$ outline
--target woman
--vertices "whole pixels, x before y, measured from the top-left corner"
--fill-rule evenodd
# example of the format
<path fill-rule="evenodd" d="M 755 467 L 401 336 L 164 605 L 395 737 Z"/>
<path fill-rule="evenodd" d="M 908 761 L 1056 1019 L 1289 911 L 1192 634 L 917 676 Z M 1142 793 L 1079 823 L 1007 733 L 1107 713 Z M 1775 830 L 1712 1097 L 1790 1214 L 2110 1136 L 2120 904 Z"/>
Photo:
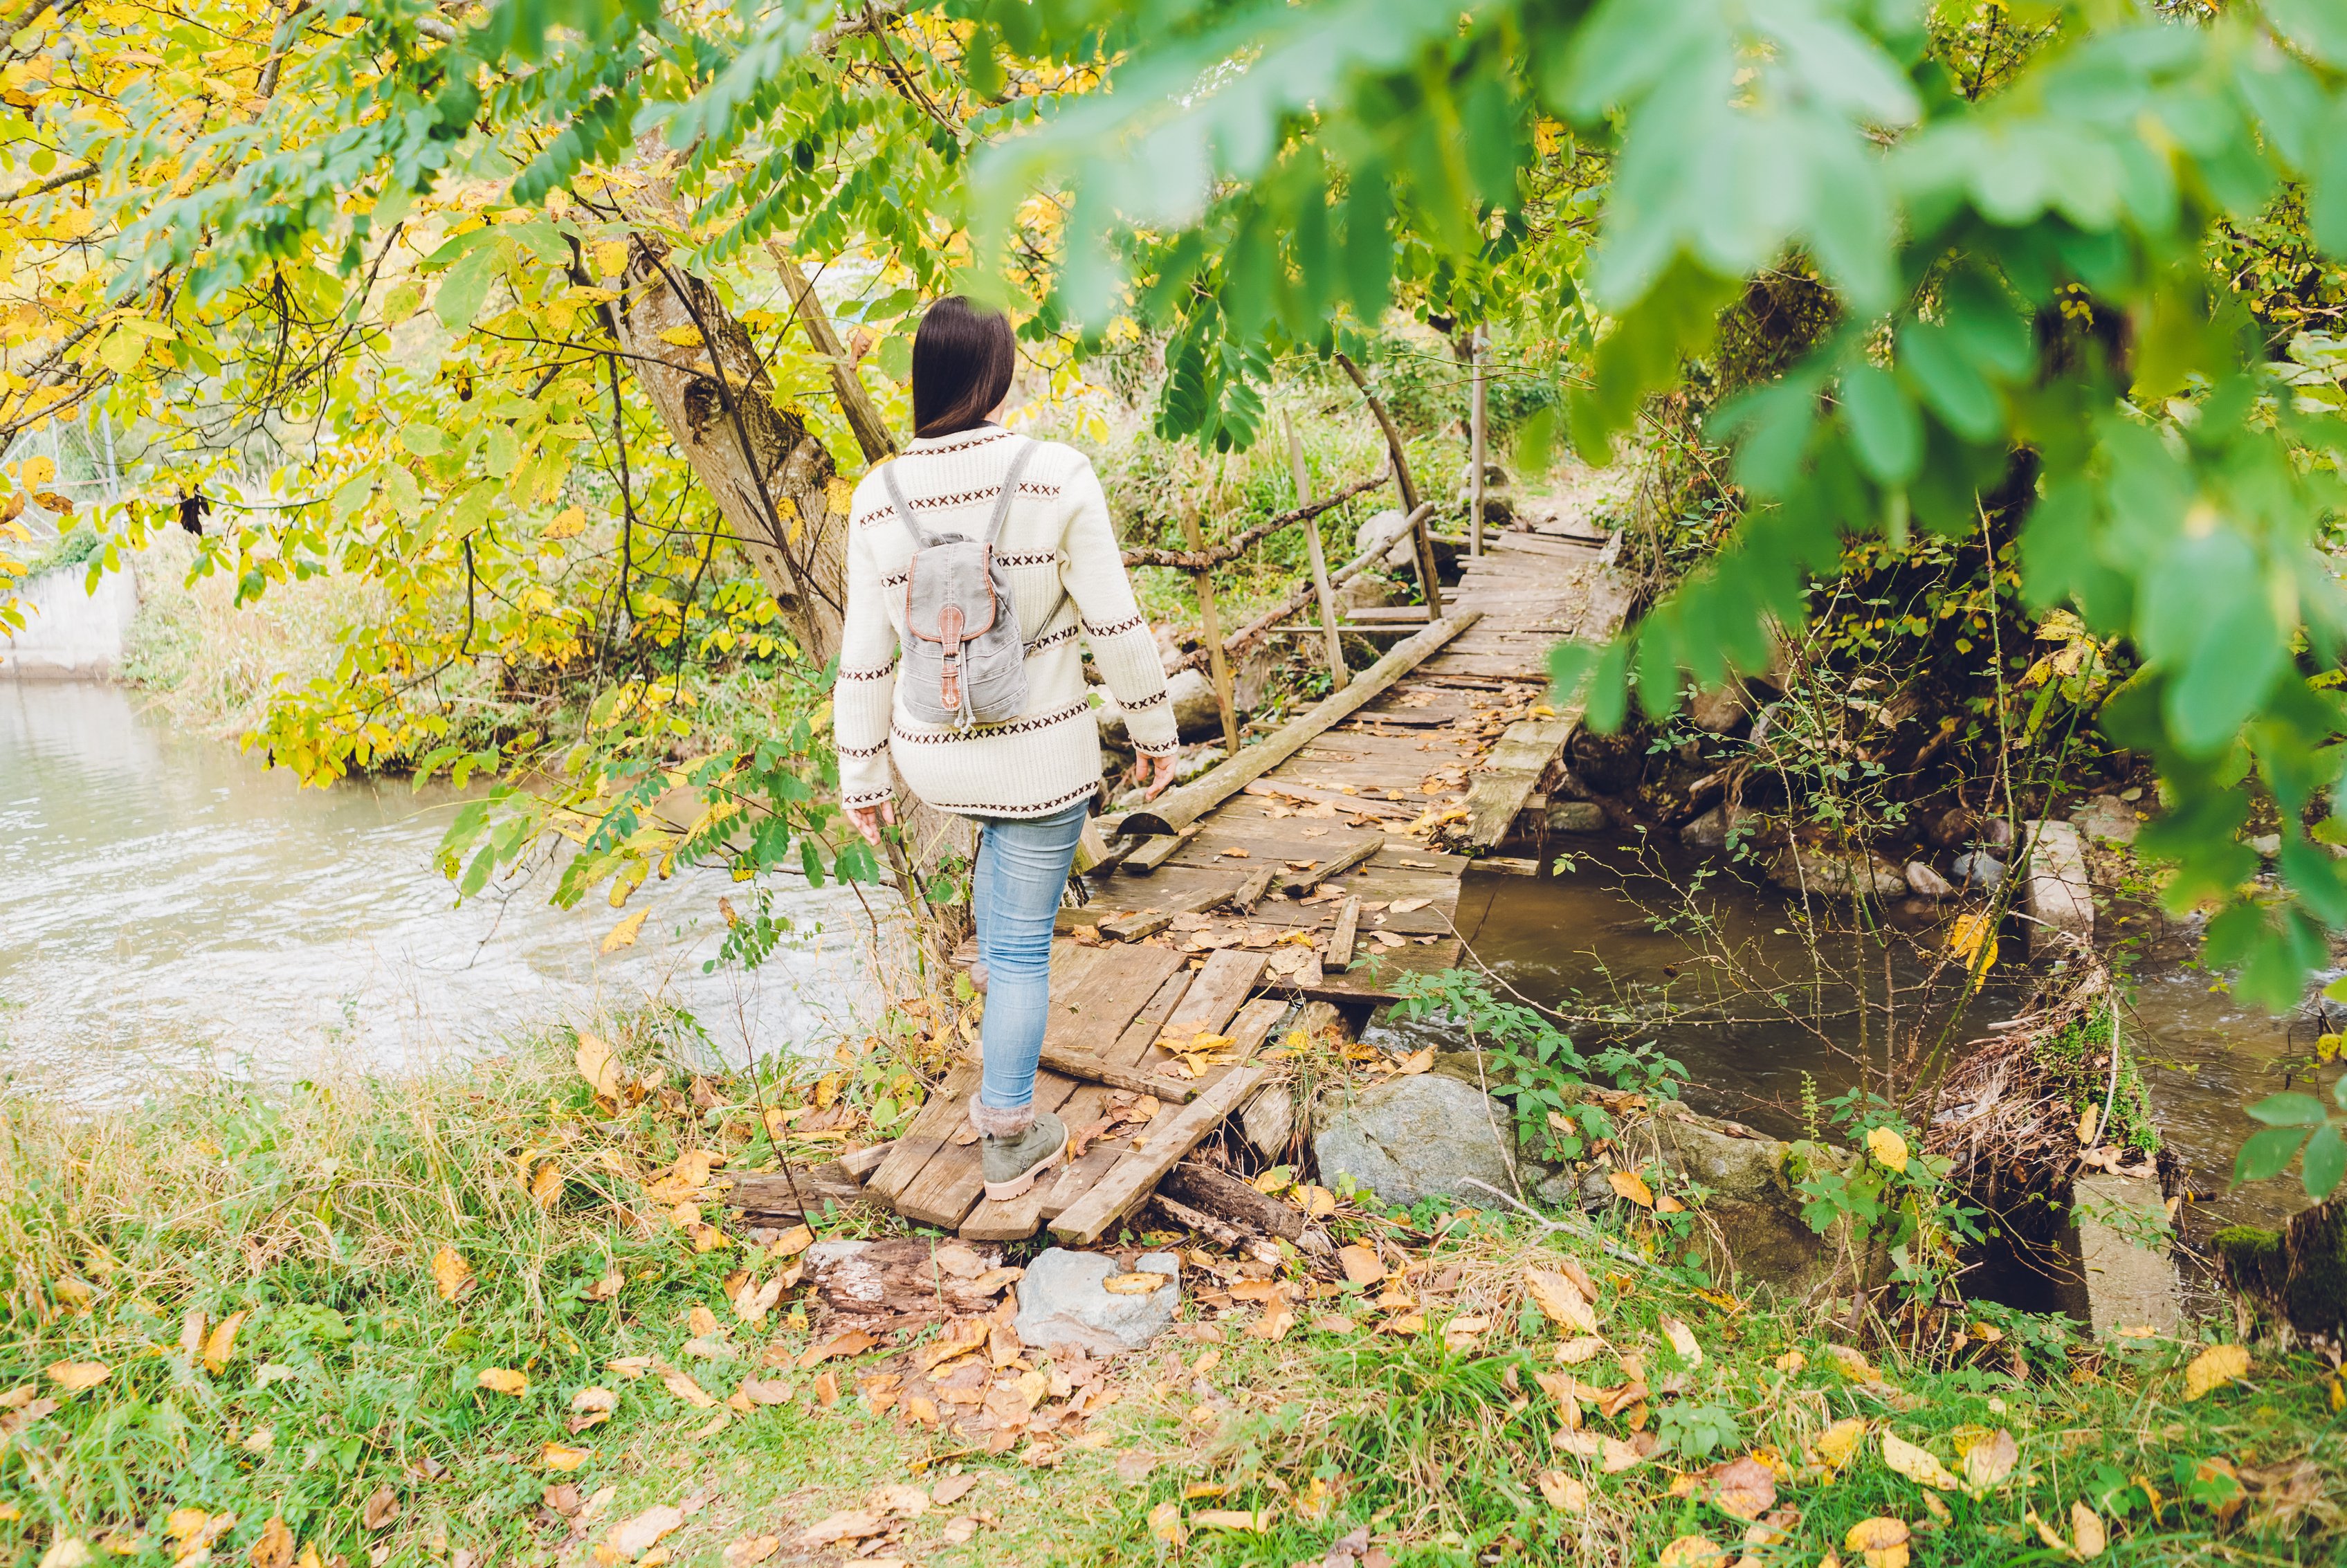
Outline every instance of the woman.
<path fill-rule="evenodd" d="M 925 315 L 911 353 L 916 438 L 887 468 L 921 534 L 983 538 L 1016 464 L 1016 486 L 993 548 L 1007 575 L 1022 646 L 1029 700 L 1018 718 L 977 726 L 924 723 L 910 713 L 896 682 L 915 538 L 877 467 L 856 487 L 850 513 L 848 596 L 834 708 L 844 808 L 872 844 L 894 819 L 891 758 L 912 791 L 935 809 L 975 818 L 980 828 L 972 899 L 986 991 L 981 1090 L 969 1115 L 981 1137 L 986 1196 L 999 1201 L 1020 1196 L 1064 1155 L 1069 1134 L 1059 1118 L 1032 1107 L 1033 1084 L 1047 1020 L 1050 955 L 1055 914 L 1102 776 L 1097 731 L 1083 680 L 1079 635 L 1127 715 L 1139 782 L 1153 796 L 1172 781 L 1179 743 L 1159 653 L 1126 575 L 1101 487 L 1086 456 L 1063 444 L 1030 441 L 1000 426 L 1017 356 L 1010 323 L 956 296 L 938 300 Z"/>

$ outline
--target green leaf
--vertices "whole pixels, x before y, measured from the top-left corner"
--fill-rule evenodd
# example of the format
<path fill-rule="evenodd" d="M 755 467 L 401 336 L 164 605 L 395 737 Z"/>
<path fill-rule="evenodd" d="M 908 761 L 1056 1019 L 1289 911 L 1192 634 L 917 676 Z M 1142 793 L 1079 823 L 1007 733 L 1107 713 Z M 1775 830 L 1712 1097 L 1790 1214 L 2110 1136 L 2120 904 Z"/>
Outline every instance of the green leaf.
<path fill-rule="evenodd" d="M 434 309 L 445 327 L 454 333 L 468 329 L 486 301 L 488 291 L 496 276 L 497 254 L 493 247 L 483 247 L 467 252 L 440 282 L 434 297 Z"/>
<path fill-rule="evenodd" d="M 2321 1102 L 2310 1094 L 2287 1092 L 2270 1097 L 2248 1108 L 2248 1114 L 2253 1119 L 2273 1127 L 2316 1127 L 2325 1124 L 2326 1114 Z"/>
<path fill-rule="evenodd" d="M 1992 387 L 1966 357 L 1957 351 L 1946 326 L 1910 322 L 1899 333 L 1900 367 L 1912 379 L 1926 400 L 1955 433 L 1970 441 L 1985 442 L 1998 434 L 2002 425 L 2000 406 Z"/>
<path fill-rule="evenodd" d="M 445 433 L 436 426 L 425 424 L 411 424 L 401 428 L 399 438 L 407 450 L 419 456 L 436 456 L 444 450 L 446 441 Z"/>
<path fill-rule="evenodd" d="M 2326 1125 L 2314 1132 L 2305 1147 L 2301 1173 L 2304 1187 L 2310 1197 L 2318 1202 L 2327 1199 L 2339 1186 L 2343 1175 L 2347 1175 L 2347 1142 L 2336 1125 Z"/>
<path fill-rule="evenodd" d="M 2333 67 L 2347 70 L 2347 11 L 2334 0 L 2262 0 L 2261 7 L 2269 23 L 2300 49 Z"/>
<path fill-rule="evenodd" d="M 2295 1128 L 2271 1128 L 2254 1134 L 2245 1142 L 2238 1156 L 2234 1180 L 2237 1184 L 2269 1179 L 2286 1169 L 2308 1134 Z"/>
<path fill-rule="evenodd" d="M 1870 364 L 1860 364 L 1844 372 L 1840 390 L 1840 417 L 1850 432 L 1856 455 L 1871 477 L 1887 486 L 1904 486 L 1915 477 L 1922 455 L 1922 427 L 1920 415 L 1894 377 Z"/>

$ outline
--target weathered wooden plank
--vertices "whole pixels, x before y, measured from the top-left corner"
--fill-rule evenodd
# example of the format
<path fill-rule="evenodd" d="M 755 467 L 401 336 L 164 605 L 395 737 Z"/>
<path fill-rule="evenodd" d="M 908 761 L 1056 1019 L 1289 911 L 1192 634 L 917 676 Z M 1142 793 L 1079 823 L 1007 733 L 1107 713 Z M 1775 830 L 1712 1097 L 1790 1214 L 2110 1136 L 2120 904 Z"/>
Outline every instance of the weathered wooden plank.
<path fill-rule="evenodd" d="M 1219 1033 L 1245 1001 L 1268 960 L 1265 953 L 1232 948 L 1215 951 L 1207 959 L 1177 1008 L 1167 1020 L 1161 1034 L 1183 1037 L 1198 1032 Z"/>
<path fill-rule="evenodd" d="M 1082 1245 L 1095 1240 L 1153 1189 L 1158 1180 L 1229 1114 L 1269 1075 L 1268 1067 L 1247 1065 L 1234 1068 L 1214 1081 L 1194 1102 L 1156 1122 L 1141 1148 L 1127 1156 L 1051 1223 L 1052 1233 L 1061 1240 Z"/>
<path fill-rule="evenodd" d="M 1523 721 L 1511 726 L 1476 771 L 1469 796 L 1465 842 L 1478 847 L 1491 847 L 1505 839 L 1544 774 L 1578 731 L 1582 707 L 1577 702 L 1554 717 Z"/>
<path fill-rule="evenodd" d="M 1267 866 L 1250 873 L 1229 901 L 1232 907 L 1242 914 L 1252 914 L 1269 888 L 1276 868 Z"/>
<path fill-rule="evenodd" d="M 1203 816 L 1231 795 L 1287 759 L 1305 743 L 1364 706 L 1428 659 L 1480 618 L 1477 611 L 1461 610 L 1435 622 L 1400 644 L 1349 682 L 1267 739 L 1244 750 L 1193 783 L 1128 813 L 1123 822 L 1126 832 L 1172 833 Z"/>
<path fill-rule="evenodd" d="M 1122 870 L 1129 875 L 1146 876 L 1153 872 L 1178 849 L 1197 830 L 1194 826 L 1176 835 L 1154 836 L 1145 840 L 1123 856 L 1120 863 Z"/>
<path fill-rule="evenodd" d="M 1347 896 L 1341 904 L 1324 957 L 1324 970 L 1342 971 L 1351 966 L 1362 900 L 1358 894 Z"/>
<path fill-rule="evenodd" d="M 866 1184 L 875 1195 L 893 1204 L 904 1189 L 965 1122 L 968 1098 L 978 1091 L 980 1073 L 976 1064 L 963 1063 L 952 1067 L 909 1124 L 897 1137 L 890 1153 Z"/>
<path fill-rule="evenodd" d="M 1155 898 L 1151 908 L 1102 921 L 1098 928 L 1103 937 L 1120 942 L 1134 942 L 1167 928 L 1175 914 L 1201 913 L 1227 901 L 1236 890 L 1236 883 L 1225 876 L 1218 878 L 1214 885 L 1190 892 Z"/>
<path fill-rule="evenodd" d="M 1411 820 L 1420 814 L 1417 811 L 1398 806 L 1387 802 L 1359 794 L 1347 794 L 1342 791 L 1278 780 L 1260 780 L 1245 785 L 1245 793 L 1268 797 L 1284 797 L 1313 804 L 1327 804 L 1362 815 L 1394 820 Z"/>
<path fill-rule="evenodd" d="M 1387 839 L 1379 835 L 1371 840 L 1358 844 L 1330 859 L 1317 863 L 1304 871 L 1286 874 L 1279 879 L 1281 890 L 1293 897 L 1307 893 L 1323 882 L 1340 876 L 1368 861 L 1387 846 Z"/>
<path fill-rule="evenodd" d="M 1162 1027 L 1187 992 L 1196 975 L 1185 968 L 1179 968 L 1163 981 L 1106 1054 L 1106 1060 L 1118 1066 L 1133 1067 L 1149 1055 Z M 1061 1213 L 1122 1154 L 1122 1149 L 1110 1147 L 1092 1150 L 1059 1173 L 1054 1182 L 1038 1184 L 1033 1221 L 1026 1234 Z M 1091 1087 L 1070 1098 L 1062 1112 L 1072 1132 L 1101 1117 L 1107 1104 L 1109 1091 Z M 1003 1228 L 1014 1227 L 1021 1216 L 1014 1211 L 995 1215 Z M 980 1204 L 981 1211 L 996 1205 Z"/>

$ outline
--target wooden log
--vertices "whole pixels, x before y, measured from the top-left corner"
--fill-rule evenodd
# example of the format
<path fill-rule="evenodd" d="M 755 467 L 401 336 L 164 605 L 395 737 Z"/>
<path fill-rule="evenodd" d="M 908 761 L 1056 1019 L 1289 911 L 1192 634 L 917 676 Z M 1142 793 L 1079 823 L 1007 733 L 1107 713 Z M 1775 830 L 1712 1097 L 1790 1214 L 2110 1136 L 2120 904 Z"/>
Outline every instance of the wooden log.
<path fill-rule="evenodd" d="M 1303 746 L 1381 694 L 1481 618 L 1481 611 L 1465 610 L 1437 621 L 1391 651 L 1342 691 L 1335 692 L 1273 736 L 1225 761 L 1200 778 L 1129 813 L 1123 824 L 1127 832 L 1170 834 L 1190 825 L 1290 757 Z"/>
<path fill-rule="evenodd" d="M 1281 1260 L 1277 1246 L 1261 1237 L 1249 1235 L 1235 1226 L 1169 1196 L 1162 1186 L 1152 1194 L 1152 1202 L 1179 1226 L 1202 1234 L 1227 1250 L 1258 1256 L 1260 1261 L 1276 1265 Z"/>
<path fill-rule="evenodd" d="M 881 1240 L 822 1243 L 809 1252 L 809 1271 L 817 1305 L 828 1312 L 859 1317 L 936 1318 L 991 1311 L 1017 1274 L 1003 1268 L 999 1246 L 974 1245 L 963 1241 L 908 1237 Z"/>
<path fill-rule="evenodd" d="M 1324 958 L 1324 970 L 1342 971 L 1351 965 L 1357 936 L 1362 898 L 1358 894 L 1348 896 L 1340 905 Z"/>
<path fill-rule="evenodd" d="M 1318 602 L 1327 660 L 1332 681 L 1332 690 L 1341 691 L 1348 683 L 1349 675 L 1343 654 L 1337 622 L 1337 613 L 1317 521 L 1308 521 L 1305 524 L 1308 561 L 1315 593 Z M 1309 477 L 1301 443 L 1286 411 L 1281 415 L 1286 431 L 1298 508 L 1309 505 Z"/>
<path fill-rule="evenodd" d="M 1263 1194 L 1248 1184 L 1201 1161 L 1184 1161 L 1176 1163 L 1158 1183 L 1157 1191 L 1225 1222 L 1300 1244 L 1307 1229 L 1306 1215 L 1290 1205 Z"/>
<path fill-rule="evenodd" d="M 1223 645 L 1220 620 L 1211 569 L 1193 571 L 1190 575 L 1199 602 L 1203 624 L 1203 639 L 1209 656 L 1210 679 L 1222 724 L 1227 754 L 1236 754 L 1240 747 L 1228 658 Z M 1194 505 L 1184 504 L 1178 509 L 1186 544 L 1193 552 L 1204 552 L 1204 541 Z"/>
<path fill-rule="evenodd" d="M 1231 907 L 1241 914 L 1252 915 L 1269 888 L 1276 871 L 1274 867 L 1265 866 L 1250 874 L 1242 883 L 1229 901 Z"/>
<path fill-rule="evenodd" d="M 1230 1068 L 1189 1104 L 1157 1122 L 1141 1148 L 1132 1153 L 1052 1223 L 1052 1233 L 1062 1240 L 1082 1245 L 1094 1241 L 1153 1188 L 1159 1179 L 1241 1103 L 1269 1074 L 1268 1067 L 1247 1065 Z"/>
<path fill-rule="evenodd" d="M 812 1166 L 793 1166 L 786 1172 L 748 1173 L 733 1176 L 723 1195 L 726 1206 L 742 1212 L 746 1218 L 784 1217 L 797 1219 L 822 1215 L 827 1204 L 840 1207 L 886 1207 L 840 1161 Z"/>
<path fill-rule="evenodd" d="M 1468 545 L 1471 556 L 1479 557 L 1483 553 L 1484 508 L 1486 468 L 1487 383 L 1484 354 L 1486 331 L 1479 324 L 1471 337 L 1472 365 L 1472 390 L 1471 410 L 1471 512 Z"/>
<path fill-rule="evenodd" d="M 1377 835 L 1341 854 L 1334 859 L 1302 871 L 1284 875 L 1279 881 L 1282 891 L 1293 897 L 1307 893 L 1322 882 L 1342 875 L 1368 862 L 1388 845 L 1383 835 Z"/>

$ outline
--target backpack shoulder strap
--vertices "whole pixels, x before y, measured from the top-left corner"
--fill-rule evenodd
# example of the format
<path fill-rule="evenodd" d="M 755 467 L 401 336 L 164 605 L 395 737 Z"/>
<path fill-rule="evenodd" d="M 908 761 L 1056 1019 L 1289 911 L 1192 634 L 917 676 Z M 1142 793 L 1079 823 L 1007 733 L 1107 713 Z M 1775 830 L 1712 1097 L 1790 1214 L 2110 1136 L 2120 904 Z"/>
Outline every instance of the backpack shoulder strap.
<path fill-rule="evenodd" d="M 920 528 L 905 500 L 895 472 L 897 459 L 882 464 L 878 471 L 897 517 L 912 538 L 916 553 L 938 542 Z"/>
<path fill-rule="evenodd" d="M 1018 437 L 1019 446 L 1011 459 L 982 542 L 991 548 L 1006 521 L 1025 468 L 1037 449 L 1038 443 L 1026 437 Z"/>

